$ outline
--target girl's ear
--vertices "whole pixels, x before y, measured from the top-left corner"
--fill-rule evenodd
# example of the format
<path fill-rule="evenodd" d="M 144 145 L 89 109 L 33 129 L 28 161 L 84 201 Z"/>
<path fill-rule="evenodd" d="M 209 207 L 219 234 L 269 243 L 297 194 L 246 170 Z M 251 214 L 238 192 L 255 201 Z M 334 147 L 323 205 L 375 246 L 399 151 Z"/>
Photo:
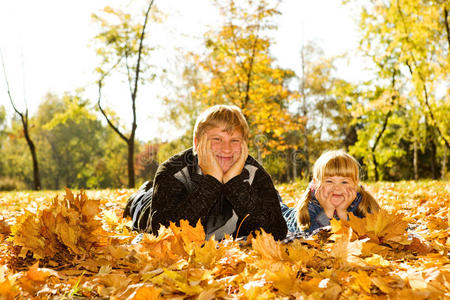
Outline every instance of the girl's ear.
<path fill-rule="evenodd" d="M 318 180 L 314 179 L 313 180 L 310 187 L 311 191 L 316 191 L 320 184 Z"/>

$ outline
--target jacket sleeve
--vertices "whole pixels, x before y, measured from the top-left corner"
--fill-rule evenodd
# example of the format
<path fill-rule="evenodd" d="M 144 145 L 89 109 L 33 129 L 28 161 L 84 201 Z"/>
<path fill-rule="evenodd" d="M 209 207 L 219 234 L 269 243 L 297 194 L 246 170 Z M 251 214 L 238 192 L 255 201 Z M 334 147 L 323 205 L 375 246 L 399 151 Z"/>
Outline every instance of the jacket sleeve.
<path fill-rule="evenodd" d="M 258 167 L 252 184 L 246 181 L 250 175 L 245 168 L 241 174 L 233 178 L 224 185 L 224 194 L 233 206 L 239 218 L 237 227 L 242 223 L 239 234 L 240 236 L 249 234 L 253 231 L 261 228 L 268 233 L 271 233 L 275 239 L 280 240 L 285 238 L 287 231 L 287 226 L 281 212 L 280 203 L 277 192 L 268 173 Z"/>
<path fill-rule="evenodd" d="M 176 179 L 173 175 L 163 171 L 159 171 L 155 177 L 153 196 L 151 207 L 151 219 L 152 231 L 155 235 L 161 224 L 167 227 L 170 222 L 178 223 L 181 219 L 188 220 L 191 225 L 195 226 L 199 219 L 204 227 L 206 223 L 208 212 L 217 200 L 221 192 L 222 184 L 215 178 L 209 175 L 206 176 L 194 174 L 191 178 L 194 184 L 191 192 L 189 193 L 182 182 Z"/>
<path fill-rule="evenodd" d="M 308 206 L 308 210 L 310 217 L 310 227 L 305 231 L 309 234 L 313 232 L 315 230 L 330 225 L 330 219 L 325 213 L 325 212 L 318 202 L 319 201 L 314 201 L 314 203 L 309 202 Z"/>
<path fill-rule="evenodd" d="M 300 232 L 300 229 L 298 228 L 297 221 L 297 210 L 293 207 L 289 207 L 285 204 L 281 202 L 280 203 L 281 207 L 282 215 L 286 222 L 288 230 L 288 232 Z"/>

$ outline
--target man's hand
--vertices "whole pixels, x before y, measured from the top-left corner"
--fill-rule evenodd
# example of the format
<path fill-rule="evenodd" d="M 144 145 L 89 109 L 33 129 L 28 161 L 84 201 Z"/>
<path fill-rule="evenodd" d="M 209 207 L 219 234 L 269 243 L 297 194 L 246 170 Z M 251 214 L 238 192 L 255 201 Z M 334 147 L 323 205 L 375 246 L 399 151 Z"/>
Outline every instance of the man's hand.
<path fill-rule="evenodd" d="M 223 181 L 223 173 L 222 169 L 217 161 L 215 156 L 211 148 L 211 141 L 208 137 L 206 133 L 202 135 L 197 146 L 197 149 L 199 165 L 204 175 L 210 175 L 214 177 L 221 182 Z"/>
<path fill-rule="evenodd" d="M 241 149 L 239 158 L 223 176 L 223 183 L 227 182 L 234 177 L 240 174 L 241 174 L 248 156 L 248 148 L 247 144 L 244 140 L 241 145 Z M 233 155 L 238 155 L 237 153 L 233 153 Z"/>
<path fill-rule="evenodd" d="M 335 207 L 331 202 L 331 199 L 333 195 L 332 191 L 327 193 L 323 187 L 319 185 L 316 189 L 315 194 L 316 199 L 317 199 L 324 210 L 325 214 L 331 219 L 334 215 Z"/>

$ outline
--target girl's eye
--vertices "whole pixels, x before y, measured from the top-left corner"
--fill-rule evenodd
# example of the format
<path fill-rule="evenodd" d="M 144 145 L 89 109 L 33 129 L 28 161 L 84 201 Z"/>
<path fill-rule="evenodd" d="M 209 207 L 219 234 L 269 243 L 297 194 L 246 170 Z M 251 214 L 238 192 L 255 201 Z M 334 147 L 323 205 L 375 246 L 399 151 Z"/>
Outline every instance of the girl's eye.
<path fill-rule="evenodd" d="M 237 140 L 232 140 L 232 143 L 239 143 L 241 141 Z"/>
<path fill-rule="evenodd" d="M 214 137 L 216 138 L 212 138 L 213 141 L 220 141 L 220 138 Z"/>

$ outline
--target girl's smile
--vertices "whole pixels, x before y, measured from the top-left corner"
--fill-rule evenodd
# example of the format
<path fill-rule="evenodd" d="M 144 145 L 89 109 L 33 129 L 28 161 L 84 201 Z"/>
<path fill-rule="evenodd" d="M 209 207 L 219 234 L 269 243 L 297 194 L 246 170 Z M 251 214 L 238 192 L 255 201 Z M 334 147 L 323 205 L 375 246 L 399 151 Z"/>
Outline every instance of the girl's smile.
<path fill-rule="evenodd" d="M 356 185 L 350 177 L 334 176 L 326 177 L 324 181 L 321 184 L 322 189 L 323 187 L 324 195 L 327 197 L 331 195 L 330 200 L 332 205 L 336 207 L 340 205 L 346 198 L 347 193 L 352 190 L 356 191 Z"/>

